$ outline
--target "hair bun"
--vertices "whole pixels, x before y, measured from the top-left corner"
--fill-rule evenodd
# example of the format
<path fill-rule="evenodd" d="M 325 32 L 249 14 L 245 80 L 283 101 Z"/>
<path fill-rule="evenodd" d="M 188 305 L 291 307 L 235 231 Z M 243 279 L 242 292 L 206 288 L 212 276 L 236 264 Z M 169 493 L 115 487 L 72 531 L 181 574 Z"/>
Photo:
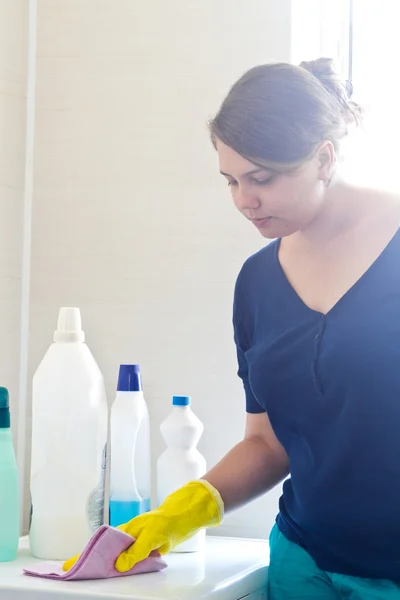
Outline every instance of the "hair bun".
<path fill-rule="evenodd" d="M 335 63 L 333 59 L 329 58 L 320 58 L 312 61 L 303 61 L 300 66 L 308 71 L 318 79 L 328 92 L 334 96 L 341 107 L 343 117 L 346 123 L 354 123 L 358 124 L 361 120 L 362 116 L 362 109 L 355 103 L 351 99 L 353 92 L 353 86 L 350 81 L 342 79 L 335 69 Z"/>

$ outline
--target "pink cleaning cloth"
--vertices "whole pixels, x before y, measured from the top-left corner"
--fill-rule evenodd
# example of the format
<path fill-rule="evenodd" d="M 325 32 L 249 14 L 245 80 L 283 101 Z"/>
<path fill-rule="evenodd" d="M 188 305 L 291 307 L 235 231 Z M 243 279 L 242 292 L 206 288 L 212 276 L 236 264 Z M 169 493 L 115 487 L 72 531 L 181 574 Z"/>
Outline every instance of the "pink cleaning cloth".
<path fill-rule="evenodd" d="M 133 567 L 130 571 L 123 573 L 118 572 L 114 566 L 118 556 L 136 541 L 129 535 L 117 529 L 104 525 L 95 532 L 74 566 L 65 573 L 62 568 L 63 563 L 46 561 L 37 565 L 34 570 L 28 569 L 22 570 L 25 575 L 57 580 L 78 580 L 103 579 L 159 571 L 168 566 L 157 551 L 152 552 L 150 556 Z"/>

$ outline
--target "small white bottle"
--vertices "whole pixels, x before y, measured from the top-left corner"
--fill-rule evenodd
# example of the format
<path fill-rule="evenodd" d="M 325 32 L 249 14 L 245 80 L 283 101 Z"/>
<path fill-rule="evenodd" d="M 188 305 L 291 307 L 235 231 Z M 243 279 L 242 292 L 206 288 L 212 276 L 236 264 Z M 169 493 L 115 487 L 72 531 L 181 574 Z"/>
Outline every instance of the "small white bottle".
<path fill-rule="evenodd" d="M 157 464 L 157 481 L 158 501 L 160 505 L 167 496 L 190 481 L 201 478 L 206 473 L 206 460 L 196 448 L 204 429 L 203 425 L 191 408 L 191 398 L 186 396 L 174 396 L 172 402 L 173 408 L 170 414 L 159 427 L 168 447 L 159 458 Z M 175 548 L 174 552 L 195 552 L 203 549 L 205 540 L 205 530 L 201 530 L 193 537 Z"/>
<path fill-rule="evenodd" d="M 111 409 L 111 454 L 109 520 L 111 526 L 115 527 L 132 519 L 142 513 L 150 510 L 151 486 L 150 422 L 148 409 L 144 398 L 139 365 L 120 365 L 119 377 L 116 397 Z"/>
<path fill-rule="evenodd" d="M 41 559 L 64 560 L 82 551 L 95 530 L 103 524 L 105 484 L 108 409 L 103 377 L 88 347 L 84 342 L 79 308 L 61 308 L 53 343 L 48 350 L 34 376 L 33 384 L 31 473 L 30 487 L 32 504 L 32 517 L 30 531 L 30 545 L 33 555 Z"/>

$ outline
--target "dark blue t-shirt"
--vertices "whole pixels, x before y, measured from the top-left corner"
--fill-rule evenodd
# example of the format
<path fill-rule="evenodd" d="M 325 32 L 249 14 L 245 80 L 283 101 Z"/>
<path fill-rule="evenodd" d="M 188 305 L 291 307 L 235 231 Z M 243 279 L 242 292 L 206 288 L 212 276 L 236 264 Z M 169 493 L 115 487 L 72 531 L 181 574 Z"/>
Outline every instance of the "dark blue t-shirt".
<path fill-rule="evenodd" d="M 234 308 L 234 326 L 240 374 L 244 384 L 248 414 L 267 412 L 275 433 L 289 456 L 291 477 L 284 483 L 277 524 L 286 537 L 305 548 L 321 569 L 358 576 L 400 580 L 400 230 L 371 267 L 325 316 L 307 307 L 288 282 L 278 260 L 279 241 L 275 241 L 247 260 L 241 271 L 236 284 Z"/>

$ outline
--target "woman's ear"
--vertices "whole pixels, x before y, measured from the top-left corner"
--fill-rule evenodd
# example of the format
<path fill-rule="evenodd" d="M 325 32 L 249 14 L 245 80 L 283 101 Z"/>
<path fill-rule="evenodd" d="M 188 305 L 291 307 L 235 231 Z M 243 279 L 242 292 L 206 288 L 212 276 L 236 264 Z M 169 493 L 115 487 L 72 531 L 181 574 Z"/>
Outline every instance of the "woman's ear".
<path fill-rule="evenodd" d="M 334 148 L 332 142 L 326 140 L 319 148 L 317 152 L 317 157 L 319 165 L 318 170 L 319 179 L 328 187 L 331 182 L 333 176 L 335 171 L 336 165 L 336 153 Z"/>

